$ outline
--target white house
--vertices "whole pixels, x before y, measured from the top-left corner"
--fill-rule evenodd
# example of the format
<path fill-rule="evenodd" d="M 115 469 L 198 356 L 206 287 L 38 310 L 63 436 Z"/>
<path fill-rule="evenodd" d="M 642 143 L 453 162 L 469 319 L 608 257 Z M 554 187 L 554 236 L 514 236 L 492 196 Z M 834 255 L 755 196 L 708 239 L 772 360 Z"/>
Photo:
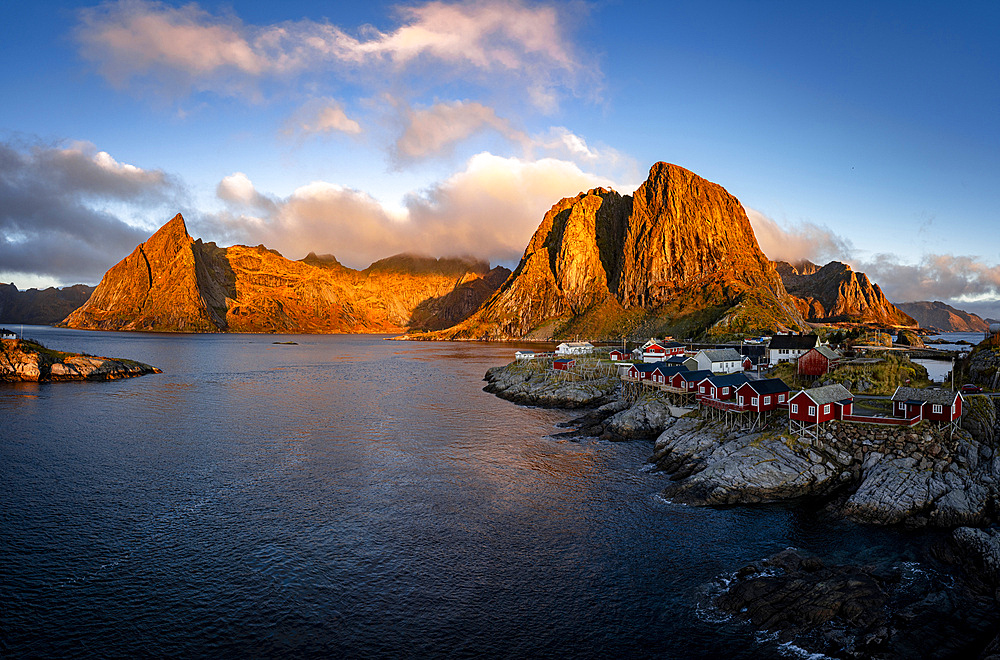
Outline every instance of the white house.
<path fill-rule="evenodd" d="M 519 351 L 521 350 L 515 352 L 515 358 L 517 361 L 534 360 L 536 356 L 533 351 Z"/>
<path fill-rule="evenodd" d="M 582 355 L 589 354 L 594 351 L 594 346 L 588 342 L 565 342 L 558 345 L 555 352 L 558 355 Z"/>
<path fill-rule="evenodd" d="M 768 355 L 770 364 L 777 364 L 784 361 L 795 361 L 810 350 L 820 345 L 819 337 L 813 333 L 809 335 L 777 335 L 772 338 L 768 346 Z"/>
<path fill-rule="evenodd" d="M 692 371 L 705 370 L 721 374 L 743 371 L 742 362 L 743 356 L 733 348 L 724 349 L 702 349 L 694 356 L 685 361 L 685 365 Z"/>
<path fill-rule="evenodd" d="M 14 339 L 18 336 L 13 332 L 6 329 L 0 328 L 0 338 L 5 339 Z"/>

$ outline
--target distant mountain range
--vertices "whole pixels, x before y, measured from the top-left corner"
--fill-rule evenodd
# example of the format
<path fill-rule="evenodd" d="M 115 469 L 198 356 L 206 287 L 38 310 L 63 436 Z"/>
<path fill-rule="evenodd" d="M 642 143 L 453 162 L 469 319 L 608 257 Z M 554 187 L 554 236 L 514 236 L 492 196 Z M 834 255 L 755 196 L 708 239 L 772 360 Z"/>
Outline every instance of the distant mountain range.
<path fill-rule="evenodd" d="M 471 259 L 436 259 L 403 254 L 377 262 L 361 272 L 345 267 L 332 257 L 311 254 L 301 261 L 292 261 L 263 246 L 222 248 L 189 237 L 183 217 L 179 214 L 107 272 L 89 300 L 65 319 L 64 326 L 87 329 L 210 332 L 395 333 L 415 329 L 434 329 L 451 325 L 476 309 L 508 276 L 509 270 Z"/>
<path fill-rule="evenodd" d="M 896 305 L 918 321 L 921 327 L 936 329 L 945 332 L 986 332 L 989 326 L 989 322 L 974 314 L 963 311 L 939 301 L 921 301 L 917 302 L 900 303 Z"/>
<path fill-rule="evenodd" d="M 20 292 L 14 284 L 0 284 L 0 324 L 13 324 L 17 323 L 45 325 L 57 323 L 86 302 L 96 287 L 79 284 L 62 288 L 49 287 L 41 290 L 33 288 Z"/>
<path fill-rule="evenodd" d="M 359 332 L 406 332 L 413 337 L 436 339 L 554 339 L 576 337 L 599 339 L 664 335 L 699 337 L 809 330 L 810 323 L 860 323 L 899 327 L 930 326 L 945 330 L 986 328 L 983 319 L 939 303 L 890 304 L 878 285 L 840 261 L 827 264 L 770 262 L 761 251 L 741 203 L 721 187 L 675 164 L 655 163 L 646 181 L 630 196 L 600 187 L 559 201 L 544 216 L 514 272 L 473 259 L 439 259 L 405 254 L 383 259 L 360 271 L 345 267 L 333 256 L 311 254 L 294 262 L 261 245 L 222 247 L 192 239 L 179 213 L 106 273 L 99 286 L 19 293 L 12 285 L 0 285 L 0 314 L 26 313 L 25 300 L 45 301 L 45 313 L 23 322 L 45 323 L 63 318 L 68 327 L 116 330 L 354 333 Z"/>

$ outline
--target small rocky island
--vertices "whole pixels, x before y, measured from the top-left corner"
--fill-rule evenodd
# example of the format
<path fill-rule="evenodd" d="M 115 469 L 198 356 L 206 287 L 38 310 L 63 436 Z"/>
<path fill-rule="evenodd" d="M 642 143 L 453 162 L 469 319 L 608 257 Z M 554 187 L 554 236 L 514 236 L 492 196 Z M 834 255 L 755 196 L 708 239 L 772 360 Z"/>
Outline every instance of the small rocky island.
<path fill-rule="evenodd" d="M 3 338 L 0 342 L 0 382 L 18 382 L 94 381 L 113 380 L 161 372 L 158 368 L 133 360 L 102 357 L 70 353 L 50 349 L 35 341 L 15 338 Z"/>

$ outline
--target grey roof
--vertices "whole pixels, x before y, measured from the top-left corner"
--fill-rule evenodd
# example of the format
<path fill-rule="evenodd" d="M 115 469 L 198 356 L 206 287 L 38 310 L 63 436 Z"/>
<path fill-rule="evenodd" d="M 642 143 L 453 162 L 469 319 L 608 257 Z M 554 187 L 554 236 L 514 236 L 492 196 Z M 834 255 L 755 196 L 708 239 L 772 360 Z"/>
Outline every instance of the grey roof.
<path fill-rule="evenodd" d="M 948 390 L 941 389 L 937 390 L 899 386 L 891 398 L 892 401 L 917 401 L 927 403 L 946 405 L 951 406 L 959 393 Z"/>
<path fill-rule="evenodd" d="M 819 405 L 846 400 L 853 400 L 853 395 L 842 384 L 834 384 L 802 391 Z"/>
<path fill-rule="evenodd" d="M 735 361 L 738 362 L 742 361 L 742 357 L 734 348 L 726 348 L 724 349 L 705 349 L 700 351 L 713 362 Z"/>
<path fill-rule="evenodd" d="M 778 335 L 773 337 L 769 344 L 769 349 L 797 349 L 806 350 L 817 346 L 819 340 L 818 336 L 814 334 L 808 335 Z"/>
<path fill-rule="evenodd" d="M 830 360 L 840 360 L 843 356 L 839 353 L 827 345 L 822 345 L 815 348 L 815 350 L 825 357 Z"/>

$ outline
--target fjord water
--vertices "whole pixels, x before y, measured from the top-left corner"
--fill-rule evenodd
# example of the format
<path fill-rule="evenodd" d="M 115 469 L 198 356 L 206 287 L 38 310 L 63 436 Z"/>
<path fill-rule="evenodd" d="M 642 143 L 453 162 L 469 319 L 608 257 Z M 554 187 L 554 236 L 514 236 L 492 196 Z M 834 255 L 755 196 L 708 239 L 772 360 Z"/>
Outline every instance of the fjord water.
<path fill-rule="evenodd" d="M 925 537 L 867 528 L 784 507 L 705 509 L 670 504 L 657 495 L 667 477 L 643 469 L 652 443 L 573 442 L 550 437 L 573 413 L 516 406 L 481 391 L 485 369 L 509 361 L 516 347 L 496 344 L 395 342 L 369 336 L 166 335 L 86 332 L 32 326 L 24 331 L 52 348 L 144 360 L 164 373 L 123 381 L 0 386 L 0 656 L 422 657 L 762 657 L 786 649 L 710 609 L 709 600 L 718 578 L 791 545 L 833 561 L 922 562 Z"/>

